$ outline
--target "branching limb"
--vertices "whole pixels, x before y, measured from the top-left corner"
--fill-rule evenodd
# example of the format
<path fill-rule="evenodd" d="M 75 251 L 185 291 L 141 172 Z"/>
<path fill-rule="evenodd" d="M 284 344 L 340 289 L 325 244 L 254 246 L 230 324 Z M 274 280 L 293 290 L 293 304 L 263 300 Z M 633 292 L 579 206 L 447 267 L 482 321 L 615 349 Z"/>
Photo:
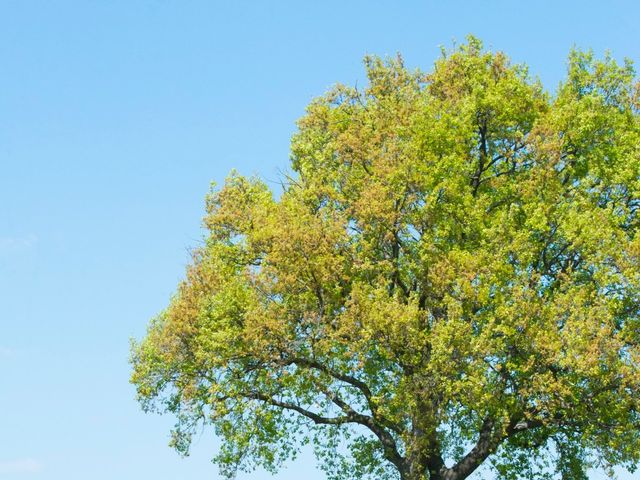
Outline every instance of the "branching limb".
<path fill-rule="evenodd" d="M 441 478 L 444 480 L 455 480 L 467 478 L 472 473 L 492 454 L 497 450 L 504 440 L 519 432 L 541 426 L 542 422 L 535 420 L 527 420 L 520 416 L 512 418 L 506 428 L 502 428 L 495 418 L 489 417 L 485 418 L 480 429 L 478 440 L 472 449 L 455 465 L 451 468 L 446 468 L 441 471 Z"/>
<path fill-rule="evenodd" d="M 299 367 L 313 369 L 322 372 L 339 381 L 356 388 L 364 397 L 375 421 L 397 434 L 402 433 L 402 429 L 397 425 L 379 415 L 377 406 L 373 398 L 373 394 L 367 384 L 353 376 L 343 373 L 315 360 L 302 357 L 289 357 L 280 363 L 281 366 L 295 365 Z"/>
<path fill-rule="evenodd" d="M 353 422 L 366 427 L 378 438 L 382 445 L 385 458 L 395 465 L 399 469 L 403 468 L 405 461 L 403 457 L 399 453 L 395 439 L 389 432 L 372 417 L 357 412 L 337 394 L 328 390 L 324 390 L 323 393 L 350 418 Z"/>

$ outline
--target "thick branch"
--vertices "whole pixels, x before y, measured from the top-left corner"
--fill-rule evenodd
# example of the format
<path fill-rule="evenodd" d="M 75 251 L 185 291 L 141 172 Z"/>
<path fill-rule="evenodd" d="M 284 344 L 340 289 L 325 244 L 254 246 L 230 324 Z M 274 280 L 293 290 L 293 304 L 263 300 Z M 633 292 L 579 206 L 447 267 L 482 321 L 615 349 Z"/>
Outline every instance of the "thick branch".
<path fill-rule="evenodd" d="M 477 168 L 471 179 L 471 185 L 474 197 L 476 196 L 479 188 L 482 174 L 485 170 L 485 165 L 488 153 L 487 138 L 487 130 L 486 119 L 483 119 L 478 131 L 480 138 L 479 150 L 480 150 Z"/>
<path fill-rule="evenodd" d="M 247 392 L 241 395 L 247 398 L 261 401 L 273 406 L 296 412 L 312 420 L 315 424 L 322 425 L 342 425 L 350 423 L 359 424 L 368 428 L 379 440 L 383 449 L 385 458 L 393 464 L 401 471 L 404 467 L 404 459 L 399 452 L 395 440 L 392 435 L 381 426 L 376 423 L 372 417 L 358 413 L 354 410 L 336 394 L 327 391 L 325 394 L 330 397 L 331 401 L 339 407 L 345 414 L 344 416 L 330 417 L 324 416 L 311 411 L 296 404 L 279 400 L 259 392 Z"/>
<path fill-rule="evenodd" d="M 353 422 L 353 421 L 348 415 L 337 417 L 329 417 L 323 416 L 301 407 L 295 404 L 281 401 L 273 398 L 270 396 L 262 394 L 258 392 L 250 392 L 241 395 L 247 398 L 261 401 L 274 406 L 288 410 L 294 411 L 310 419 L 316 424 L 335 425 L 340 425 Z"/>
<path fill-rule="evenodd" d="M 373 395 L 367 384 L 351 375 L 345 374 L 315 360 L 302 357 L 290 357 L 279 363 L 283 366 L 294 365 L 300 367 L 314 369 L 324 373 L 337 380 L 347 384 L 357 389 L 364 397 L 375 421 L 394 432 L 400 434 L 403 430 L 392 422 L 380 416 L 376 405 L 373 399 Z"/>
<path fill-rule="evenodd" d="M 372 397 L 372 393 L 368 386 L 363 382 L 354 377 L 347 374 L 344 374 L 315 360 L 301 357 L 290 357 L 279 363 L 283 366 L 293 365 L 315 369 L 320 371 L 338 380 L 348 384 L 358 389 L 368 401 Z"/>
<path fill-rule="evenodd" d="M 499 443 L 498 437 L 497 439 L 493 433 L 495 423 L 493 419 L 487 417 L 483 422 L 476 445 L 468 452 L 466 456 L 444 474 L 443 479 L 449 480 L 460 479 L 468 477 L 493 451 Z"/>
<path fill-rule="evenodd" d="M 398 469 L 402 469 L 404 465 L 404 460 L 398 451 L 396 441 L 390 433 L 372 417 L 357 412 L 334 392 L 323 390 L 327 397 L 345 413 L 347 417 L 353 419 L 353 422 L 366 427 L 379 439 L 383 448 L 385 458 L 395 465 Z"/>
<path fill-rule="evenodd" d="M 500 445 L 504 440 L 518 432 L 540 426 L 541 422 L 534 420 L 524 420 L 516 417 L 512 418 L 506 428 L 503 430 L 493 417 L 486 417 L 480 429 L 478 440 L 475 445 L 456 465 L 449 469 L 445 469 L 440 477 L 444 480 L 459 480 L 467 478 L 472 473 L 486 460 L 488 456 L 495 452 Z"/>

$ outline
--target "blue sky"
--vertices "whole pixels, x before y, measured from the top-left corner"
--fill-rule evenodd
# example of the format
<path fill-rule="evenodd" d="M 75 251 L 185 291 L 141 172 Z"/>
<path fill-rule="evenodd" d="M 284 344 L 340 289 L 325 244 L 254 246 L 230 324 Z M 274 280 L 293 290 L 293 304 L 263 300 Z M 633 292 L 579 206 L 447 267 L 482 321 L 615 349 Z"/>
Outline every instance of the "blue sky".
<path fill-rule="evenodd" d="M 473 32 L 493 48 L 505 50 L 516 62 L 525 62 L 551 91 L 563 77 L 566 56 L 572 44 L 640 62 L 640 5 L 636 2 L 389 1 L 259 2 L 233 1 L 0 1 L 0 395 L 0 480 L 99 480 L 152 478 L 158 480 L 218 479 L 217 468 L 209 462 L 217 443 L 207 430 L 196 441 L 191 458 L 181 459 L 166 446 L 172 419 L 142 414 L 128 382 L 128 340 L 143 335 L 148 319 L 165 305 L 189 260 L 188 249 L 202 237 L 203 200 L 211 181 L 221 182 L 232 167 L 246 174 L 256 173 L 275 183 L 279 170 L 287 168 L 289 139 L 307 103 L 337 81 L 362 84 L 362 55 L 402 53 L 409 65 L 429 69 L 440 47 Z M 306 455 L 274 478 L 322 480 L 310 455 Z M 259 472 L 240 478 L 267 479 L 272 475 Z"/>

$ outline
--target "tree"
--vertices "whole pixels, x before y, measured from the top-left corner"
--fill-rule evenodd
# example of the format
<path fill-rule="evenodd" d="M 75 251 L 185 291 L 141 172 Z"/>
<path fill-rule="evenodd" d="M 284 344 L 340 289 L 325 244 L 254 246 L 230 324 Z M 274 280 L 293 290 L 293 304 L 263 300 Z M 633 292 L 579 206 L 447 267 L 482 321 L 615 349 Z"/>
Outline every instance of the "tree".
<path fill-rule="evenodd" d="M 207 197 L 206 236 L 168 308 L 152 321 L 145 339 L 132 346 L 133 381 L 144 409 L 170 412 L 178 418 L 172 445 L 186 455 L 194 428 L 210 423 L 223 444 L 215 459 L 226 476 L 258 466 L 274 471 L 309 441 L 331 478 L 465 479 L 485 463 L 502 479 L 541 478 L 585 479 L 587 468 L 622 466 L 632 471 L 640 460 L 640 90 L 629 62 L 619 66 L 610 56 L 598 61 L 590 52 L 571 51 L 566 79 L 552 96 L 521 65 L 513 65 L 504 54 L 485 51 L 480 41 L 470 36 L 467 43 L 443 54 L 430 74 L 408 70 L 401 59 L 365 58 L 368 85 L 365 90 L 339 85 L 310 104 L 292 141 L 292 173 L 283 179 L 283 192 L 275 196 L 261 180 L 233 174 Z"/>

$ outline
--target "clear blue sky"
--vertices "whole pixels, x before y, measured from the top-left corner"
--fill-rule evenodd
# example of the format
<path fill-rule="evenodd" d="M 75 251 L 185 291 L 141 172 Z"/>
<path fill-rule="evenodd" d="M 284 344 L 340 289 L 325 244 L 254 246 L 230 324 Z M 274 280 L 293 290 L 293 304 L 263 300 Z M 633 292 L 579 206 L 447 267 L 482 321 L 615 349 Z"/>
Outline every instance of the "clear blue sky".
<path fill-rule="evenodd" d="M 241 1 L 55 1 L 0 0 L 0 412 L 0 478 L 10 480 L 217 479 L 217 468 L 209 462 L 216 444 L 208 430 L 197 440 L 191 457 L 183 461 L 166 446 L 172 419 L 141 414 L 128 381 L 128 338 L 142 336 L 148 319 L 165 305 L 188 261 L 188 248 L 200 241 L 203 199 L 212 180 L 220 182 L 232 168 L 274 180 L 288 162 L 288 143 L 296 121 L 311 98 L 324 92 L 333 82 L 363 82 L 361 59 L 365 53 L 386 54 L 402 53 L 410 66 L 430 67 L 440 47 L 473 32 L 494 48 L 505 50 L 517 62 L 525 61 L 551 90 L 564 74 L 566 54 L 573 44 L 640 61 L 640 8 L 635 1 L 580 2 L 434 1 L 245 2 Z M 274 478 L 322 480 L 308 454 Z M 273 477 L 260 472 L 241 478 L 264 479 Z"/>

